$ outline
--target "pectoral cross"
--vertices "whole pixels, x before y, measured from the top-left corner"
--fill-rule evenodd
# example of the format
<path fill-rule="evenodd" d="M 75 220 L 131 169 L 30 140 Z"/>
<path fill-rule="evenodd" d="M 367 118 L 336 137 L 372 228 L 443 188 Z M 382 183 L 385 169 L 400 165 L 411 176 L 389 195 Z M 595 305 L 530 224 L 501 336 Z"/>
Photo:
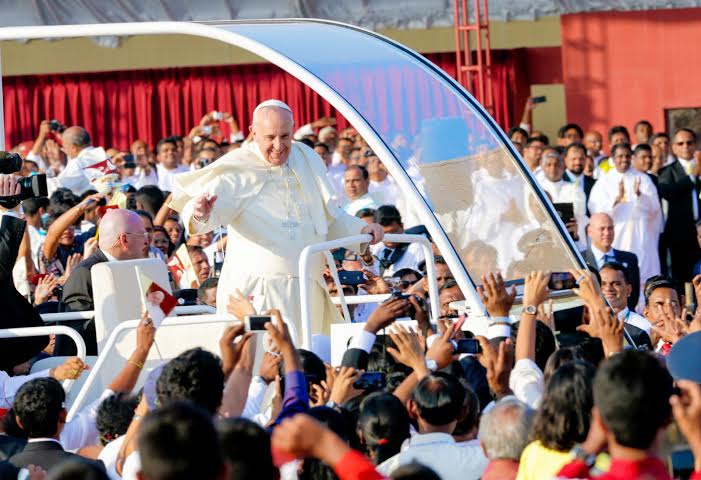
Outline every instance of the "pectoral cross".
<path fill-rule="evenodd" d="M 300 223 L 288 216 L 282 223 L 282 226 L 288 230 L 288 236 L 290 240 L 296 239 L 296 229 L 300 227 Z"/>

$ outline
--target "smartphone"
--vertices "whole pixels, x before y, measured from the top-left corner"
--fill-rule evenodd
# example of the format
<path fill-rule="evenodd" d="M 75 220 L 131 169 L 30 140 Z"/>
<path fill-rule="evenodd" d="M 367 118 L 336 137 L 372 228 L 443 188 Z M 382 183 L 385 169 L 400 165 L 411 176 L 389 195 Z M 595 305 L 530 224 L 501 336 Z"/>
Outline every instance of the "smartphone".
<path fill-rule="evenodd" d="M 547 99 L 546 96 L 538 96 L 532 98 L 532 103 L 534 104 L 545 103 Z"/>
<path fill-rule="evenodd" d="M 565 224 L 571 221 L 575 218 L 574 215 L 573 203 L 554 203 L 553 205 L 558 215 Z"/>
<path fill-rule="evenodd" d="M 339 270 L 338 272 L 339 280 L 341 285 L 354 286 L 364 284 L 367 280 L 364 275 L 362 271 L 353 271 Z"/>
<path fill-rule="evenodd" d="M 137 167 L 136 163 L 132 161 L 133 162 L 126 162 L 123 164 L 123 168 L 126 169 L 134 169 Z"/>
<path fill-rule="evenodd" d="M 404 294 L 399 290 L 396 290 L 392 291 L 390 299 L 397 298 L 395 299 L 409 300 L 411 296 L 412 295 Z"/>
<path fill-rule="evenodd" d="M 454 353 L 459 354 L 478 354 L 482 352 L 481 347 L 477 339 L 469 338 L 471 339 L 460 339 L 455 342 Z"/>
<path fill-rule="evenodd" d="M 56 119 L 50 121 L 50 130 L 55 132 L 62 133 L 65 131 L 66 127 Z"/>
<path fill-rule="evenodd" d="M 246 315 L 244 320 L 246 331 L 265 331 L 265 323 L 272 322 L 272 316 L 252 315 Z"/>
<path fill-rule="evenodd" d="M 383 389 L 386 385 L 386 376 L 384 372 L 367 372 L 363 373 L 357 381 L 353 383 L 353 388 L 360 390 L 366 390 L 370 388 L 375 389 Z"/>
<path fill-rule="evenodd" d="M 199 159 L 199 166 L 200 168 L 204 168 L 208 166 L 210 162 L 209 163 L 209 159 L 205 158 L 201 158 L 203 159 Z"/>
<path fill-rule="evenodd" d="M 205 135 L 211 135 L 213 130 L 211 126 L 210 125 L 206 125 L 202 127 L 202 133 Z"/>
<path fill-rule="evenodd" d="M 551 290 L 566 290 L 574 288 L 577 286 L 576 280 L 573 275 L 567 272 L 552 272 L 550 278 L 550 279 L 547 287 Z"/>

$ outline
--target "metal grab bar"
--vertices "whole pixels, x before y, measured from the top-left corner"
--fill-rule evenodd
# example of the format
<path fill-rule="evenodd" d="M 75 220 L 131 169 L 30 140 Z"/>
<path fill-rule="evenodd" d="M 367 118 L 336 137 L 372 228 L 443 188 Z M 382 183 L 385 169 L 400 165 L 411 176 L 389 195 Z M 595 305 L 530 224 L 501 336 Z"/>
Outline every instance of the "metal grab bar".
<path fill-rule="evenodd" d="M 83 339 L 77 331 L 69 327 L 63 326 L 45 326 L 41 327 L 31 327 L 4 329 L 0 329 L 0 338 L 10 338 L 31 337 L 47 335 L 53 334 L 58 335 L 65 335 L 71 338 L 76 345 L 77 353 L 77 357 L 84 361 L 86 358 L 86 347 Z M 75 380 L 65 380 L 63 383 L 64 390 L 68 393 Z"/>
<path fill-rule="evenodd" d="M 56 322 L 61 322 L 79 320 L 90 320 L 95 316 L 95 312 L 92 310 L 90 311 L 62 312 L 56 313 L 47 313 L 40 316 L 45 323 Z M 174 311 L 176 315 L 194 315 L 212 313 L 216 313 L 216 309 L 206 305 L 189 305 L 183 306 L 179 305 L 175 307 Z"/>
<path fill-rule="evenodd" d="M 119 335 L 126 330 L 132 330 L 137 328 L 141 320 L 137 319 L 123 322 L 118 325 L 111 333 L 105 345 L 83 386 L 79 392 L 68 413 L 67 421 L 70 421 L 82 406 L 92 385 L 95 381 L 103 365 L 117 342 Z M 164 319 L 159 328 L 167 327 L 191 325 L 215 323 L 231 323 L 233 324 L 241 322 L 229 315 L 194 315 L 186 317 L 169 317 Z"/>
<path fill-rule="evenodd" d="M 300 281 L 300 293 L 302 340 L 302 348 L 307 349 L 311 347 L 311 314 L 310 289 L 309 285 L 311 258 L 314 253 L 326 252 L 327 262 L 329 257 L 328 252 L 333 249 L 344 247 L 361 243 L 367 243 L 372 240 L 372 236 L 368 234 L 362 234 L 307 246 L 301 252 L 299 261 Z M 425 236 L 421 235 L 397 234 L 386 234 L 383 240 L 395 243 L 417 243 L 421 244 L 426 262 L 427 274 L 429 286 L 429 295 L 434 301 L 430 302 L 431 315 L 433 319 L 439 318 L 438 301 L 438 291 L 436 279 L 435 263 L 431 244 Z M 330 268 L 339 296 L 338 303 L 342 305 L 344 316 L 347 322 L 351 321 L 347 304 L 360 303 L 373 303 L 368 301 L 347 301 L 340 287 L 337 273 L 335 268 Z"/>

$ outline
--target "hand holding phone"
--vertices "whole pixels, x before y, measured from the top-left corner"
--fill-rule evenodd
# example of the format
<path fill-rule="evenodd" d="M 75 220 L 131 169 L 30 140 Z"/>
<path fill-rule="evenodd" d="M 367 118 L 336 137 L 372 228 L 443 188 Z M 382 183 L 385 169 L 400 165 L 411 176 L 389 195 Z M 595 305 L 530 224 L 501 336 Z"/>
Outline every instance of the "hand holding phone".
<path fill-rule="evenodd" d="M 470 354 L 474 355 L 477 354 L 482 353 L 482 350 L 478 340 L 473 338 L 467 339 L 458 339 L 457 341 L 453 341 L 454 349 L 454 354 Z"/>
<path fill-rule="evenodd" d="M 244 322 L 245 328 L 247 332 L 256 331 L 266 331 L 265 324 L 269 322 L 272 323 L 272 317 L 268 315 L 246 315 L 244 318 Z"/>
<path fill-rule="evenodd" d="M 551 274 L 548 286 L 549 289 L 554 291 L 561 290 L 566 290 L 576 288 L 577 284 L 576 280 L 572 274 L 568 272 L 553 272 Z"/>
<path fill-rule="evenodd" d="M 386 385 L 386 378 L 385 373 L 381 372 L 365 372 L 354 382 L 353 387 L 358 390 L 366 390 L 370 388 L 380 390 L 378 389 L 383 389 Z"/>

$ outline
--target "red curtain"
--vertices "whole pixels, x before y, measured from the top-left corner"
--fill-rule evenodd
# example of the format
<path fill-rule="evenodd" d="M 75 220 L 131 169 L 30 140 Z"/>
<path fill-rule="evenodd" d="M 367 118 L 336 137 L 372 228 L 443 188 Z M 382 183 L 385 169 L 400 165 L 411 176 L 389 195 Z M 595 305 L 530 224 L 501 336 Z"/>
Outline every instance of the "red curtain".
<path fill-rule="evenodd" d="M 242 65 L 89 73 L 3 77 L 4 110 L 6 145 L 10 146 L 34 138 L 41 120 L 54 118 L 68 125 L 82 125 L 92 134 L 94 144 L 126 149 L 133 140 L 141 138 L 152 146 L 165 136 L 173 134 L 187 134 L 206 112 L 216 110 L 232 112 L 242 129 L 246 132 L 252 111 L 260 101 L 270 98 L 284 98 L 293 109 L 297 126 L 323 116 L 337 116 L 340 129 L 349 125 L 330 105 L 303 83 L 272 64 Z M 495 118 L 503 127 L 511 124 L 510 116 L 515 67 L 511 52 L 495 52 L 492 79 L 495 102 Z M 449 74 L 455 76 L 455 53 L 426 54 L 426 56 Z"/>

